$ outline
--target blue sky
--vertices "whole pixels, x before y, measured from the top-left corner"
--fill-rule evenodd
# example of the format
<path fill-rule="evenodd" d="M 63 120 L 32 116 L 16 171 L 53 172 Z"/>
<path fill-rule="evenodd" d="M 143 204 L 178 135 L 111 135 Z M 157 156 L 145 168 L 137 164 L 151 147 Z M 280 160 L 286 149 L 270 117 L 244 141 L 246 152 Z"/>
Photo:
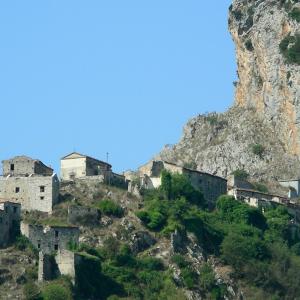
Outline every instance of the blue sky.
<path fill-rule="evenodd" d="M 235 79 L 236 70 L 234 46 L 227 29 L 227 13 L 231 0 L 218 1 L 138 0 L 86 0 L 29 0 L 23 1 L 8 0 L 0 2 L 0 95 L 2 128 L 1 133 L 0 160 L 16 155 L 25 154 L 42 160 L 59 171 L 59 158 L 75 150 L 104 160 L 107 152 L 115 170 L 134 169 L 148 160 L 166 144 L 176 143 L 180 138 L 184 124 L 193 116 L 210 111 L 223 111 L 231 105 L 234 91 L 232 83 Z"/>

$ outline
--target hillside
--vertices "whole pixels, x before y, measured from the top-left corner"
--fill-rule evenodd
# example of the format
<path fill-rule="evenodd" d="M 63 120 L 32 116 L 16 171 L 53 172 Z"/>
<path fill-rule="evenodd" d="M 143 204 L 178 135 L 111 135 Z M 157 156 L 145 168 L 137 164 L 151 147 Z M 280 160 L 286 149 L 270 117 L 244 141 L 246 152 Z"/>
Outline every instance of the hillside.
<path fill-rule="evenodd" d="M 199 169 L 223 176 L 226 176 L 237 169 L 244 169 L 254 177 L 267 179 L 296 178 L 300 176 L 299 151 L 299 118 L 300 114 L 299 99 L 300 70 L 299 9 L 298 1 L 287 0 L 283 1 L 261 0 L 256 1 L 234 0 L 229 10 L 229 29 L 236 47 L 238 82 L 234 83 L 236 87 L 235 100 L 232 108 L 221 114 L 201 115 L 189 121 L 185 127 L 180 142 L 173 146 L 164 148 L 157 157 L 176 163 L 191 165 Z"/>
<path fill-rule="evenodd" d="M 124 190 L 87 180 L 77 180 L 72 183 L 63 183 L 60 192 L 62 201 L 54 207 L 52 215 L 32 211 L 23 215 L 23 220 L 32 224 L 68 226 L 80 226 L 80 244 L 74 248 L 71 244 L 70 249 L 85 256 L 86 261 L 76 272 L 76 281 L 74 287 L 67 277 L 59 277 L 47 282 L 37 283 L 38 260 L 37 251 L 25 238 L 18 238 L 14 244 L 0 252 L 1 268 L 0 299 L 52 300 L 93 299 L 167 299 L 191 300 L 199 299 L 296 299 L 300 293 L 299 287 L 300 247 L 300 230 L 290 221 L 291 217 L 284 208 L 270 209 L 263 215 L 259 210 L 238 202 L 229 196 L 223 196 L 218 200 L 215 210 L 207 211 L 206 202 L 201 193 L 193 189 L 185 176 L 164 173 L 161 188 L 144 192 L 141 199 L 136 198 Z M 68 208 L 74 205 L 87 208 L 98 208 L 101 213 L 101 218 L 78 218 L 71 221 Z"/>

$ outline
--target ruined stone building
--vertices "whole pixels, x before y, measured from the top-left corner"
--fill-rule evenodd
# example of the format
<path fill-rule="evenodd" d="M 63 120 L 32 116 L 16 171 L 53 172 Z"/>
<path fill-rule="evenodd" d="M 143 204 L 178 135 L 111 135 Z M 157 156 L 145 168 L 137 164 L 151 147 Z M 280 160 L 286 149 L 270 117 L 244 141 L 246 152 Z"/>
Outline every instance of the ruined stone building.
<path fill-rule="evenodd" d="M 50 213 L 54 204 L 58 201 L 59 193 L 59 181 L 57 176 L 52 169 L 46 166 L 40 161 L 24 156 L 18 156 L 11 159 L 3 161 L 3 176 L 0 177 L 0 198 L 9 199 L 22 205 L 22 210 L 29 211 L 36 210 Z"/>
<path fill-rule="evenodd" d="M 290 198 L 299 198 L 300 196 L 300 179 L 296 179 L 294 180 L 279 180 L 280 185 L 289 189 L 288 196 Z"/>
<path fill-rule="evenodd" d="M 140 177 L 140 183 L 143 188 L 149 189 L 158 188 L 161 184 L 161 172 L 164 170 L 174 173 L 184 174 L 188 178 L 195 189 L 202 191 L 204 197 L 207 201 L 211 203 L 215 202 L 218 197 L 223 194 L 226 194 L 227 190 L 227 179 L 207 173 L 187 168 L 180 166 L 164 161 L 151 161 L 141 167 L 140 167 L 138 172 Z"/>
<path fill-rule="evenodd" d="M 2 247 L 7 246 L 7 245 L 18 233 L 20 229 L 20 222 L 21 208 L 19 203 L 9 202 L 11 201 L 5 200 L 0 200 L 0 247 Z"/>
<path fill-rule="evenodd" d="M 293 218 L 294 222 L 300 224 L 300 205 L 299 205 L 291 199 L 287 197 L 270 193 L 266 193 L 258 191 L 253 188 L 251 184 L 245 181 L 236 179 L 232 176 L 228 181 L 228 195 L 232 196 L 237 200 L 245 203 L 253 207 L 260 208 L 258 209 L 264 210 L 268 208 L 275 208 L 278 206 L 285 206 L 289 213 Z"/>
<path fill-rule="evenodd" d="M 66 156 L 61 159 L 61 170 L 60 172 L 61 180 L 68 181 L 78 179 L 96 180 L 100 182 L 126 188 L 127 184 L 124 176 L 113 172 L 112 167 L 109 163 L 75 152 L 74 152 Z"/>
<path fill-rule="evenodd" d="M 50 254 L 56 251 L 61 250 L 68 249 L 70 245 L 77 245 L 79 241 L 79 228 L 74 226 L 50 226 L 34 225 L 23 222 L 21 224 L 21 233 L 28 238 L 31 242 L 37 249 L 45 254 Z"/>

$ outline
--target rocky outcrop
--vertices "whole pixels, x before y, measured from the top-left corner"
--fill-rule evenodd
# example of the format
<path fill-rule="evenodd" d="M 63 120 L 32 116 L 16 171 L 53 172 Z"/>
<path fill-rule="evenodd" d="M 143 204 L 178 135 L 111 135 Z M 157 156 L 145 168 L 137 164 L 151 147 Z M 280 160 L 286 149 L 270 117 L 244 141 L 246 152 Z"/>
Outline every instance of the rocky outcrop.
<path fill-rule="evenodd" d="M 269 179 L 300 177 L 300 92 L 299 88 L 300 84 L 300 54 L 295 45 L 297 36 L 300 32 L 300 24 L 290 12 L 298 10 L 299 4 L 295 4 L 296 1 L 252 0 L 235 0 L 230 8 L 229 17 L 229 28 L 236 46 L 238 73 L 238 79 L 234 104 L 230 110 L 222 114 L 201 115 L 189 121 L 185 127 L 182 139 L 177 145 L 163 149 L 158 157 L 175 163 L 189 165 L 222 176 L 226 176 L 236 169 L 244 169 L 255 177 Z M 296 51 L 296 57 L 289 58 L 287 52 L 292 48 Z M 291 41 L 289 45 L 287 40 Z"/>

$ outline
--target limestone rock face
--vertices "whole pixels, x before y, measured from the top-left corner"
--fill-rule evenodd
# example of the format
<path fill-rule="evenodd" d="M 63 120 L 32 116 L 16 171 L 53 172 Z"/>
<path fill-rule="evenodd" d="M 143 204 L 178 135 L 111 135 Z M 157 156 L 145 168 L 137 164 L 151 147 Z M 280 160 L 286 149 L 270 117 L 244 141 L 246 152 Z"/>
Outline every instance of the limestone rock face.
<path fill-rule="evenodd" d="M 230 8 L 229 27 L 236 46 L 239 81 L 237 85 L 235 101 L 235 105 L 241 107 L 251 107 L 268 121 L 274 123 L 275 129 L 286 144 L 287 151 L 293 154 L 300 155 L 299 141 L 300 141 L 300 66 L 292 63 L 286 63 L 286 58 L 281 54 L 280 45 L 284 38 L 289 35 L 294 36 L 300 33 L 300 24 L 289 15 L 293 8 L 299 7 L 299 5 L 289 5 L 290 1 L 276 1 L 268 0 L 254 1 L 236 0 Z"/>
<path fill-rule="evenodd" d="M 300 9 L 300 4 L 290 0 L 234 0 L 229 10 L 229 28 L 236 46 L 236 51 L 238 70 L 238 79 L 234 104 L 230 110 L 222 114 L 212 114 L 199 116 L 189 121 L 184 130 L 182 139 L 177 145 L 163 149 L 157 158 L 168 160 L 175 163 L 187 165 L 222 176 L 226 176 L 236 169 L 244 169 L 257 178 L 274 179 L 286 177 L 299 177 L 300 173 L 300 65 L 296 62 L 288 61 L 281 48 L 282 41 L 288 36 L 295 37 L 300 33 L 300 23 L 290 15 L 294 9 Z M 264 151 L 260 154 L 254 149 L 255 145 Z M 293 43 L 286 48 L 293 47 Z"/>

